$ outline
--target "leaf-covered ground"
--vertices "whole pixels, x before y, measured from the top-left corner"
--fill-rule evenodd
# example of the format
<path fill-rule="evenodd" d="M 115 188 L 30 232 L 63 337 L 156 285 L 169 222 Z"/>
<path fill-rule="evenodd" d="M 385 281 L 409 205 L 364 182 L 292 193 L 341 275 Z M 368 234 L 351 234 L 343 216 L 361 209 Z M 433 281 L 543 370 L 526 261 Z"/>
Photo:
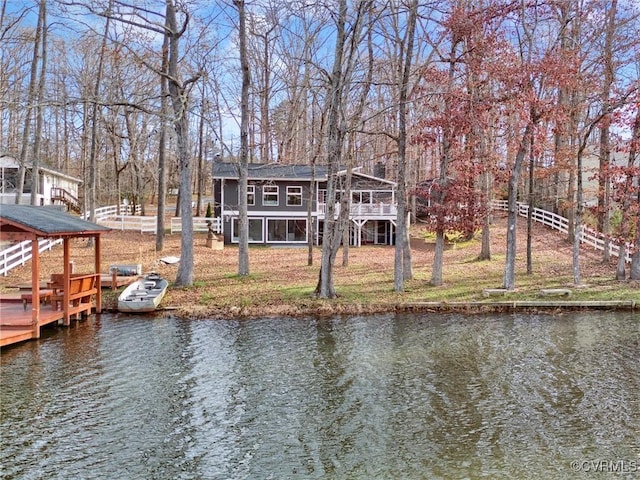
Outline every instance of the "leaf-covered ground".
<path fill-rule="evenodd" d="M 394 293 L 393 271 L 394 247 L 368 246 L 348 249 L 348 266 L 342 266 L 342 251 L 338 253 L 335 270 L 335 283 L 339 298 L 329 301 L 315 298 L 313 293 L 318 277 L 321 249 L 314 249 L 313 265 L 308 267 L 308 251 L 306 247 L 251 247 L 250 252 L 250 275 L 244 278 L 237 275 L 238 249 L 234 246 L 226 245 L 222 251 L 206 248 L 206 234 L 197 235 L 194 241 L 194 285 L 186 288 L 171 287 L 161 305 L 179 316 L 214 317 L 351 313 L 367 313 L 397 310 L 422 302 L 491 302 L 505 298 L 485 298 L 482 291 L 487 288 L 501 288 L 503 278 L 506 242 L 506 216 L 498 215 L 492 229 L 492 260 L 477 261 L 481 242 L 473 241 L 446 251 L 444 259 L 444 285 L 436 287 L 429 285 L 434 252 L 429 245 L 417 239 L 412 240 L 413 279 L 407 282 L 403 293 Z M 526 243 L 525 220 L 519 219 L 516 290 L 505 297 L 511 300 L 540 300 L 540 290 L 544 288 L 572 288 L 572 300 L 640 300 L 639 282 L 618 282 L 614 280 L 615 257 L 608 266 L 602 263 L 602 254 L 589 247 L 583 247 L 580 258 L 582 286 L 574 288 L 571 247 L 565 235 L 535 224 L 533 236 L 533 275 L 526 274 Z M 165 265 L 158 259 L 169 256 L 180 256 L 180 235 L 166 235 L 164 251 L 155 253 L 155 235 L 113 231 L 102 236 L 102 271 L 106 273 L 110 264 L 141 264 L 144 272 L 155 271 L 172 281 L 176 278 L 178 265 Z M 74 240 L 70 249 L 76 273 L 90 273 L 93 267 L 93 248 L 84 240 Z M 62 248 L 41 254 L 41 279 L 48 279 L 51 273 L 62 271 Z M 30 282 L 31 269 L 29 264 L 10 272 L 0 283 L 4 291 L 8 285 Z M 117 292 L 104 290 L 104 306 L 108 309 L 116 307 Z"/>

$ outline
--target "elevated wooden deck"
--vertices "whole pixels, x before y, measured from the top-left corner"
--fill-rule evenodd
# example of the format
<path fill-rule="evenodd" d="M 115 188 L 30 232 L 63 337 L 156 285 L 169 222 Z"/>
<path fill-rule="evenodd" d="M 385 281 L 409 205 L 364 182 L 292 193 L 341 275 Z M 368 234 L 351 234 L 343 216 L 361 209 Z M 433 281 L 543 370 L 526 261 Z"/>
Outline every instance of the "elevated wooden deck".
<path fill-rule="evenodd" d="M 0 347 L 2 347 L 32 339 L 37 338 L 39 333 L 34 327 L 32 321 L 32 308 L 24 309 L 22 301 L 19 297 L 15 300 L 8 298 L 4 298 L 6 293 L 0 301 Z M 41 305 L 39 320 L 39 327 L 64 320 L 64 311 L 60 310 L 56 310 L 49 304 Z"/>
<path fill-rule="evenodd" d="M 33 306 L 30 298 L 25 308 L 23 295 L 31 293 L 30 284 L 12 285 L 15 291 L 0 293 L 0 347 L 2 347 L 29 340 L 39 338 L 39 328 L 34 328 L 32 317 Z M 41 302 L 38 327 L 54 323 L 65 324 L 65 313 L 63 308 L 56 308 L 55 304 Z M 128 285 L 136 280 L 138 276 L 116 276 L 102 274 L 100 278 L 100 287 L 115 289 Z M 42 282 L 40 286 L 45 289 L 51 286 L 51 282 Z M 91 302 L 91 311 L 95 311 L 95 304 Z"/>

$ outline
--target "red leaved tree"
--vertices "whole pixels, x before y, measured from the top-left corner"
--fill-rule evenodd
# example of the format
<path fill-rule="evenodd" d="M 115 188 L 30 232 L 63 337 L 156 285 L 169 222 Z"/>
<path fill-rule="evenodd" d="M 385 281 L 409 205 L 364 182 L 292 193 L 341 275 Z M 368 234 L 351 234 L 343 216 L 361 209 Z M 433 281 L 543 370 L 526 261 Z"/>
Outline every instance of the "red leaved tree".
<path fill-rule="evenodd" d="M 497 104 L 492 71 L 499 67 L 504 42 L 497 33 L 506 11 L 500 2 L 471 5 L 461 3 L 453 7 L 442 23 L 442 38 L 436 42 L 444 50 L 440 53 L 441 65 L 427 65 L 422 72 L 422 84 L 416 91 L 422 116 L 416 125 L 417 133 L 412 140 L 429 150 L 435 159 L 437 176 L 423 181 L 414 192 L 423 217 L 436 236 L 436 241 L 431 285 L 441 285 L 442 279 L 444 241 L 447 234 L 456 233 L 470 238 L 486 222 L 491 181 L 487 175 L 496 165 L 489 151 L 491 132 Z M 488 245 L 490 238 L 482 236 Z"/>

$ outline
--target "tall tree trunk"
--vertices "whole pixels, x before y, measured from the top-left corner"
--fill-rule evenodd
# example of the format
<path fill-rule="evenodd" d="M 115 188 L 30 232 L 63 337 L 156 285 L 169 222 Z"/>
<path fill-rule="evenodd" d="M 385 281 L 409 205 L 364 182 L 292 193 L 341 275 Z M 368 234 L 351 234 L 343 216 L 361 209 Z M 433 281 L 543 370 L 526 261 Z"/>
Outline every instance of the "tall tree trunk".
<path fill-rule="evenodd" d="M 562 215 L 566 214 L 561 203 L 561 199 L 572 198 L 572 192 L 564 190 L 570 190 L 573 183 L 568 177 L 573 168 L 569 168 L 570 160 L 569 136 L 570 132 L 564 117 L 560 116 L 556 121 L 556 126 L 554 134 L 554 159 L 556 170 L 550 188 L 554 206 L 553 211 Z M 564 52 L 570 51 L 573 45 L 569 26 L 572 20 L 571 2 L 558 2 L 556 5 L 560 13 L 558 21 L 560 29 L 560 49 Z M 558 88 L 557 101 L 557 110 L 562 113 L 568 113 L 570 109 L 570 97 L 571 93 L 568 87 L 561 84 Z M 572 226 L 570 226 L 568 237 L 572 238 Z"/>
<path fill-rule="evenodd" d="M 342 94 L 344 89 L 343 66 L 343 52 L 346 41 L 347 0 L 338 0 L 338 14 L 336 22 L 336 39 L 333 68 L 330 77 L 330 85 L 328 98 L 327 145 L 327 169 L 326 210 L 324 222 L 321 265 L 318 284 L 315 291 L 320 298 L 335 298 L 336 294 L 333 279 L 333 264 L 337 251 L 335 244 L 340 242 L 340 233 L 337 227 L 335 206 L 336 200 L 336 193 L 337 173 L 342 155 L 344 136 L 340 118 Z"/>
<path fill-rule="evenodd" d="M 32 187 L 31 190 L 31 205 L 38 205 L 37 198 L 40 191 L 40 150 L 42 134 L 43 120 L 43 106 L 45 86 L 47 57 L 47 34 L 46 11 L 46 0 L 41 0 L 39 14 L 42 18 L 39 22 L 42 26 L 41 57 L 41 67 L 39 75 L 39 81 L 37 97 L 36 118 L 36 126 L 34 138 L 33 159 L 31 178 Z"/>
<path fill-rule="evenodd" d="M 351 192 L 352 180 L 352 170 L 354 166 L 353 156 L 353 152 L 350 152 L 348 156 L 347 169 L 342 191 L 340 216 L 342 223 L 342 266 L 347 267 L 349 263 L 349 256 L 351 223 L 349 214 L 352 204 Z M 357 233 L 361 236 L 361 230 Z M 353 139 L 353 132 L 351 135 L 351 139 Z M 352 146 L 347 147 L 351 150 Z"/>
<path fill-rule="evenodd" d="M 482 189 L 485 195 L 487 206 L 483 221 L 481 236 L 481 246 L 480 253 L 478 257 L 479 260 L 491 260 L 491 234 L 490 230 L 491 224 L 491 215 L 492 210 L 491 206 L 492 196 L 492 189 L 491 172 L 489 168 L 487 168 L 481 177 Z"/>
<path fill-rule="evenodd" d="M 247 196 L 248 176 L 249 150 L 248 142 L 249 138 L 249 100 L 250 76 L 249 62 L 246 42 L 247 38 L 245 0 L 234 0 L 234 4 L 238 10 L 239 18 L 239 33 L 240 57 L 242 76 L 241 111 L 240 138 L 241 143 L 240 150 L 239 175 L 239 226 L 238 275 L 243 276 L 249 275 L 248 226 Z"/>
<path fill-rule="evenodd" d="M 38 15 L 31 67 L 24 126 L 22 134 L 22 141 L 21 150 L 19 158 L 19 168 L 16 189 L 15 204 L 21 204 L 25 181 L 26 173 L 27 155 L 28 157 L 32 118 L 32 111 L 35 107 L 37 80 L 37 70 L 40 54 L 40 44 L 44 27 L 43 23 L 44 19 L 42 11 L 47 0 L 40 0 L 40 9 L 41 13 Z"/>
<path fill-rule="evenodd" d="M 436 196 L 435 201 L 441 204 L 444 198 L 444 191 L 447 181 L 453 137 L 452 126 L 446 124 L 444 128 L 442 146 L 442 152 L 440 156 L 439 191 Z M 444 249 L 445 240 L 444 219 L 439 219 L 436 229 L 436 239 L 434 253 L 434 259 L 430 284 L 434 286 L 438 286 L 442 285 L 443 271 Z M 448 77 L 444 103 L 445 114 L 448 118 L 452 118 L 451 97 L 455 79 L 455 70 L 457 55 L 457 42 L 452 42 L 450 49 L 448 62 L 449 66 Z"/>
<path fill-rule="evenodd" d="M 89 200 L 89 206 L 88 217 L 91 221 L 95 221 L 97 170 L 98 124 L 100 112 L 99 103 L 100 88 L 102 81 L 104 65 L 104 58 L 106 54 L 107 38 L 110 26 L 110 15 L 106 14 L 105 25 L 100 50 L 98 62 L 98 68 L 93 89 L 91 119 L 91 130 L 89 164 L 89 188 L 88 192 Z M 113 9 L 113 0 L 109 0 L 108 12 Z M 88 245 L 93 245 L 93 237 L 88 237 Z"/>
<path fill-rule="evenodd" d="M 186 24 L 179 28 L 177 24 L 176 11 L 173 0 L 166 0 L 166 17 L 167 35 L 169 36 L 168 89 L 172 104 L 174 117 L 173 124 L 176 135 L 177 153 L 180 181 L 180 197 L 179 202 L 182 226 L 181 239 L 181 256 L 176 279 L 174 283 L 177 286 L 191 286 L 194 278 L 193 235 L 193 225 L 191 175 L 191 160 L 189 144 L 188 93 L 184 82 L 181 82 L 178 67 L 180 55 L 180 39 L 186 28 Z"/>
<path fill-rule="evenodd" d="M 198 132 L 198 147 L 197 168 L 196 183 L 197 187 L 196 198 L 196 210 L 195 215 L 200 218 L 202 210 L 202 202 L 204 179 L 203 167 L 204 147 L 204 128 L 205 106 L 204 91 L 203 94 L 201 101 L 201 107 Z"/>
<path fill-rule="evenodd" d="M 640 143 L 640 112 L 636 111 L 636 114 L 632 131 L 631 146 L 629 151 L 627 164 L 628 170 L 625 180 L 623 190 L 623 199 L 621 205 L 621 211 L 622 217 L 619 247 L 619 252 L 616 271 L 616 280 L 622 281 L 626 279 L 626 247 L 627 241 L 631 243 L 631 225 L 633 217 L 631 211 L 631 201 L 633 189 L 633 182 L 638 180 L 638 175 L 633 174 L 638 147 Z M 636 231 L 635 234 L 636 238 L 640 236 L 640 232 Z M 636 217 L 640 217 L 640 211 L 635 212 Z"/>
<path fill-rule="evenodd" d="M 583 183 L 582 179 L 583 165 L 583 148 L 582 146 L 578 149 L 577 158 L 577 169 L 576 174 L 577 180 L 575 209 L 574 220 L 574 232 L 572 258 L 573 268 L 573 278 L 575 287 L 581 285 L 581 276 L 579 258 L 579 250 L 582 233 L 582 220 L 584 207 L 583 196 Z"/>
<path fill-rule="evenodd" d="M 532 131 L 531 142 L 529 153 L 529 183 L 528 187 L 529 191 L 529 200 L 528 202 L 529 206 L 527 214 L 527 274 L 533 274 L 532 244 L 533 214 L 535 201 L 534 188 L 534 168 L 535 164 L 534 159 L 535 159 L 533 147 L 534 147 L 534 139 L 535 135 Z"/>
<path fill-rule="evenodd" d="M 582 175 L 581 167 L 577 164 L 581 161 L 577 158 L 574 164 L 573 160 L 569 176 L 569 210 L 567 214 L 568 222 L 568 239 L 574 243 L 574 245 L 579 245 L 579 237 L 576 244 L 576 236 L 580 237 L 581 231 L 576 230 L 577 225 L 581 229 L 582 218 L 574 218 L 574 215 L 582 215 L 582 210 L 578 212 L 578 206 L 576 202 L 579 196 L 581 199 L 584 193 L 580 191 L 582 188 L 582 178 L 576 178 Z M 579 151 L 583 146 L 579 131 L 580 117 L 579 105 L 584 92 L 579 90 L 575 86 L 570 90 L 569 121 L 569 129 L 570 152 L 577 157 L 581 155 Z M 580 44 L 580 37 L 581 27 L 580 16 L 577 12 L 578 8 L 576 1 L 568 3 L 577 11 L 569 12 L 572 17 L 569 30 L 570 34 L 569 40 L 570 44 L 567 48 L 574 51 Z M 578 151 L 577 155 L 572 153 Z"/>
<path fill-rule="evenodd" d="M 160 104 L 161 108 L 160 119 L 160 130 L 158 150 L 158 192 L 156 222 L 156 234 L 155 251 L 160 252 L 164 250 L 165 227 L 166 187 L 166 151 L 169 110 L 168 97 L 168 78 L 167 80 L 168 71 L 169 36 L 164 34 L 162 49 L 162 73 L 160 76 Z M 168 28 L 167 24 L 164 28 Z"/>
<path fill-rule="evenodd" d="M 611 185 L 609 172 L 610 156 L 610 118 L 604 114 L 610 110 L 610 100 L 611 88 L 614 82 L 613 46 L 615 31 L 615 20 L 617 8 L 617 0 L 612 0 L 607 9 L 607 16 L 605 36 L 605 43 L 603 53 L 603 67 L 604 71 L 603 88 L 601 95 L 602 101 L 601 111 L 604 117 L 600 129 L 600 149 L 598 191 L 598 230 L 604 234 L 603 261 L 607 264 L 610 260 L 610 242 L 609 238 L 610 228 L 610 207 Z"/>
<path fill-rule="evenodd" d="M 314 199 L 316 194 L 315 167 L 315 163 L 312 166 L 312 179 L 309 183 L 309 188 L 307 204 L 307 223 L 308 227 L 307 236 L 308 234 L 307 243 L 307 266 L 313 266 L 313 253 L 315 232 L 313 212 Z"/>
<path fill-rule="evenodd" d="M 418 1 L 414 0 L 410 3 L 406 37 L 406 49 L 404 56 L 400 58 L 400 71 L 398 77 L 400 81 L 398 112 L 398 171 L 397 180 L 398 188 L 397 195 L 396 238 L 394 256 L 394 291 L 399 292 L 404 291 L 404 282 L 412 278 L 410 250 L 408 238 L 407 211 L 407 182 L 406 175 L 407 153 L 407 128 L 406 124 L 407 110 L 408 87 L 410 79 L 417 14 Z"/>
<path fill-rule="evenodd" d="M 522 167 L 528 148 L 531 143 L 531 137 L 534 125 L 534 121 L 530 120 L 526 127 L 521 140 L 520 145 L 508 183 L 508 205 L 507 236 L 505 270 L 503 283 L 503 287 L 508 290 L 513 290 L 515 286 L 516 239 L 518 210 L 517 206 L 518 184 Z"/>

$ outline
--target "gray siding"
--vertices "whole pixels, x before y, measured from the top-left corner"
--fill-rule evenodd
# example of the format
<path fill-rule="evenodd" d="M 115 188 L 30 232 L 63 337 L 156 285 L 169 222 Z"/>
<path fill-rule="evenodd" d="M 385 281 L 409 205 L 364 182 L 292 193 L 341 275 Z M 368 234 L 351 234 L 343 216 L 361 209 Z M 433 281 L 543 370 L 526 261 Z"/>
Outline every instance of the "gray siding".
<path fill-rule="evenodd" d="M 249 185 L 254 187 L 254 193 L 255 200 L 254 204 L 248 206 L 248 212 L 254 211 L 295 212 L 306 212 L 307 210 L 309 191 L 309 183 L 304 181 L 250 182 Z M 224 209 L 231 210 L 237 210 L 239 206 L 238 203 L 238 182 L 228 179 L 225 183 L 224 194 Z M 301 187 L 301 205 L 290 205 L 287 201 L 287 187 Z M 265 195 L 269 187 L 277 187 L 277 205 L 265 204 L 264 200 L 270 200 Z M 313 208 L 315 208 L 315 194 L 313 202 Z"/>

